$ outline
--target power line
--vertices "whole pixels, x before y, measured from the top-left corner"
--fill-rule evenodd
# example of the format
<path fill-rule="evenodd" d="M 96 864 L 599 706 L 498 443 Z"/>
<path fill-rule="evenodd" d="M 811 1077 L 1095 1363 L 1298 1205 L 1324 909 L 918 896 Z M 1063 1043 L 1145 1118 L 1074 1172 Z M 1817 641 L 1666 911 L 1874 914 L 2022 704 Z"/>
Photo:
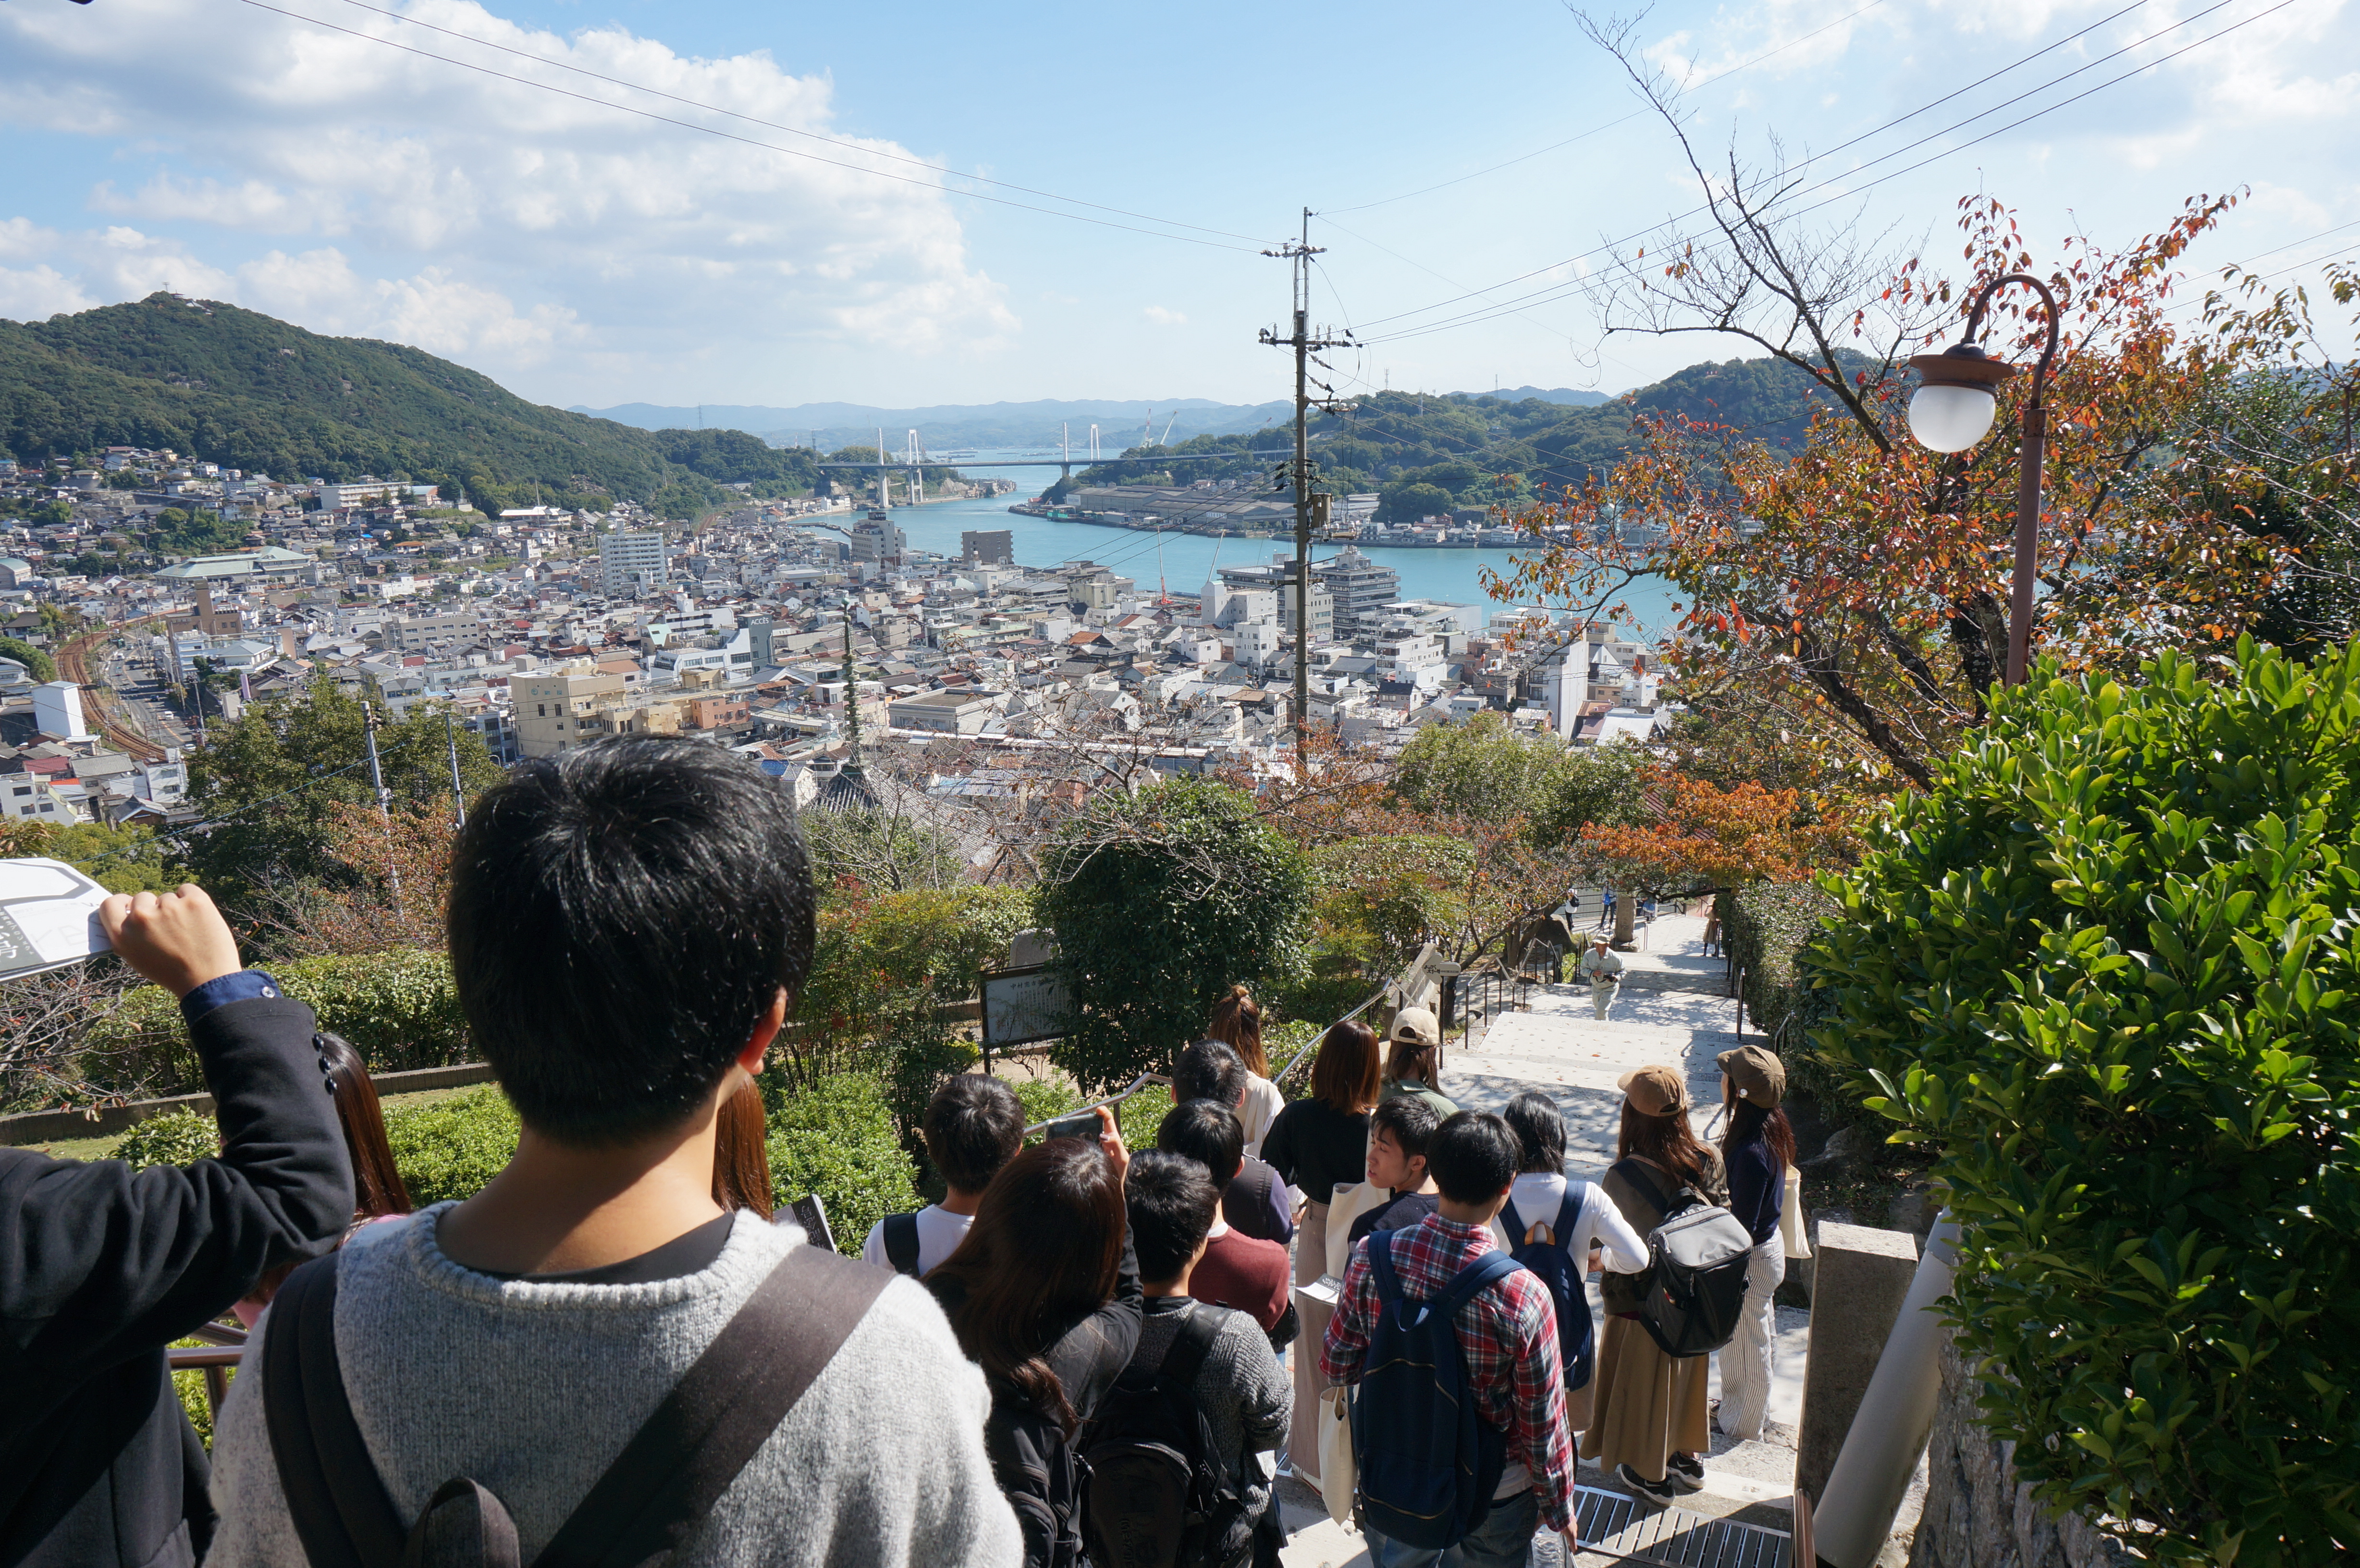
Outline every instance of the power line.
<path fill-rule="evenodd" d="M 2156 60 L 2136 67 L 2119 76 L 2095 85 L 2060 102 L 2022 116 L 2016 120 L 1898 169 L 1890 171 L 1874 179 L 1856 185 L 1850 183 L 1849 176 L 1841 176 L 1820 182 L 1781 201 L 1791 201 L 1840 185 L 1846 187 L 1834 196 L 1808 207 L 1783 214 L 1791 221 L 1841 201 L 1847 201 L 1891 180 L 1896 179 L 1969 148 L 2106 90 L 2154 68 L 2218 40 L 2231 33 L 2262 19 L 2294 4 L 2296 0 L 2278 0 L 2278 3 L 2239 21 L 2231 24 L 2213 34 L 2193 41 Z M 1523 301 L 1504 301 L 1501 308 L 1467 312 L 1457 318 L 1418 328 L 1408 329 L 1370 341 L 1378 343 L 1426 335 L 1433 332 L 1475 323 L 1504 314 L 1514 313 L 1513 307 Z M 1941 132 L 1934 133 L 1891 153 L 1882 155 L 1866 167 L 1900 154 L 1960 126 L 1994 112 L 1997 108 L 1984 111 Z M 2162 30 L 2103 59 L 2112 59 L 2187 24 L 2184 20 Z M 1523 298 L 1527 300 L 1546 297 L 1560 298 L 1574 286 L 1552 287 Z M 2014 103 L 2091 68 L 2086 66 L 2006 102 Z M 2222 8 L 2235 0 L 2221 0 L 2218 4 L 2197 15 L 2201 16 Z M 1695 212 L 1708 210 L 1699 208 L 1680 216 L 1693 216 Z M 1669 243 L 1678 244 L 1677 237 Z M 1636 234 L 1629 238 L 1642 237 Z M 2192 16 L 2188 21 L 2198 19 Z M 1617 244 L 1628 243 L 1627 239 Z M 2103 60 L 2092 64 L 2103 63 Z"/>
<path fill-rule="evenodd" d="M 1640 109 L 1529 153 L 1402 194 L 1333 211 L 1340 212 L 1360 212 L 1407 200 L 1479 178 L 1568 147 L 1648 114 L 1647 110 Z M 1823 34 L 1884 4 L 1885 0 L 1869 0 L 1869 4 L 1753 59 L 1717 73 L 1682 91 L 1693 91 L 1748 70 Z"/>
<path fill-rule="evenodd" d="M 384 47 L 588 103 L 776 153 L 842 168 L 852 172 L 954 195 L 1117 230 L 1245 254 L 1258 254 L 1258 246 L 1251 245 L 1235 245 L 1119 223 L 973 191 L 961 191 L 929 180 L 859 165 L 797 148 L 784 147 L 710 125 L 699 124 L 632 105 L 597 97 L 418 48 L 334 23 L 296 13 L 260 0 L 238 0 L 241 4 Z M 545 64 L 558 64 L 540 57 L 526 55 Z M 716 109 L 714 113 L 727 114 L 732 112 Z M 1071 199 L 1057 197 L 1052 199 L 1063 201 Z M 1151 218 L 1147 222 L 1166 222 Z"/>
<path fill-rule="evenodd" d="M 2011 72 L 2034 60 L 2066 46 L 2146 4 L 2147 0 L 2134 0 L 2131 4 L 2078 30 L 2003 66 L 1972 82 L 1897 116 L 1809 158 L 1795 167 L 1799 169 L 1877 136 Z M 1415 315 L 1422 314 L 1546 274 L 1557 268 L 1630 243 L 1664 227 L 1709 212 L 1710 203 L 1694 208 L 1603 245 L 1598 246 L 1549 265 L 1478 289 L 1472 289 L 1448 299 L 1376 319 L 1371 322 L 1372 326 Z M 2042 86 L 2052 86 L 2079 71 L 2051 80 Z M 2234 0 L 2222 0 L 2212 8 L 2216 9 Z"/>
<path fill-rule="evenodd" d="M 881 158 L 950 176 L 1144 221 L 1260 244 L 1265 243 L 1252 236 L 1125 210 L 953 169 L 918 158 L 864 147 L 858 142 L 781 124 L 679 95 L 439 26 L 357 0 L 342 0 L 345 4 L 399 23 L 421 27 L 459 40 L 687 106 Z"/>

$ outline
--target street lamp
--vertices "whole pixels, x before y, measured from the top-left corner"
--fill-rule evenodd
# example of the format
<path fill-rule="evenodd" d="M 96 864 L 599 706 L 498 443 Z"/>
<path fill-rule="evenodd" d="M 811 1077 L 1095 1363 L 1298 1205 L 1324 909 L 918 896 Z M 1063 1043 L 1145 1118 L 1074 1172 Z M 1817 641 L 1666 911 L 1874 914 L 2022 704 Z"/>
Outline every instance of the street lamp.
<path fill-rule="evenodd" d="M 1942 454 L 1964 452 L 1986 435 L 1995 417 L 1995 388 L 2019 368 L 1991 358 L 1974 341 L 1991 296 L 2003 285 L 2018 282 L 2038 290 L 2046 307 L 2047 338 L 2023 412 L 2017 495 L 2017 513 L 2005 681 L 2010 685 L 2022 683 L 2027 670 L 2045 440 L 2044 383 L 2059 346 L 2058 306 L 2052 292 L 2039 279 L 2025 274 L 2007 274 L 1986 283 L 1973 299 L 1961 341 L 1940 354 L 1914 355 L 1907 364 L 1921 374 L 1922 383 L 1912 397 L 1907 412 L 1912 435 L 1921 445 Z"/>

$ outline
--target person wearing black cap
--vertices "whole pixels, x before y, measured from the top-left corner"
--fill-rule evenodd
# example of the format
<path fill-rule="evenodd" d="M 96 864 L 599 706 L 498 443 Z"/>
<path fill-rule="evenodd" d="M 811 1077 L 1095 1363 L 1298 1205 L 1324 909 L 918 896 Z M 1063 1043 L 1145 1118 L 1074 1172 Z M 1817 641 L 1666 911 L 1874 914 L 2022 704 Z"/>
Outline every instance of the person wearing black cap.
<path fill-rule="evenodd" d="M 1727 1124 L 1720 1145 L 1730 1184 L 1732 1213 L 1755 1242 L 1747 1272 L 1747 1286 L 1734 1340 L 1720 1353 L 1721 1395 L 1719 1421 L 1721 1432 L 1749 1441 L 1762 1436 L 1771 1377 L 1775 1312 L 1773 1296 L 1784 1277 L 1786 1263 L 1779 1226 L 1786 1169 L 1793 1161 L 1796 1142 L 1781 1105 L 1786 1076 L 1780 1059 L 1765 1046 L 1749 1044 L 1719 1054 Z"/>

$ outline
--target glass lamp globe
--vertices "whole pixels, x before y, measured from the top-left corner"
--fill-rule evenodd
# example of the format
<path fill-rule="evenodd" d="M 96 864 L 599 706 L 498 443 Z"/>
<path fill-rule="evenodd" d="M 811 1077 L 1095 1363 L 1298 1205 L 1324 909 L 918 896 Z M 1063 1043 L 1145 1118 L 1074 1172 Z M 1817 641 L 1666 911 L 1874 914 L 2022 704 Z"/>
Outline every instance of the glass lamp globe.
<path fill-rule="evenodd" d="M 1980 441 L 1990 430 L 1995 416 L 1995 395 L 1988 386 L 1931 383 L 1918 387 L 1908 403 L 1907 417 L 1913 439 L 1930 451 L 1945 453 L 1963 452 Z"/>

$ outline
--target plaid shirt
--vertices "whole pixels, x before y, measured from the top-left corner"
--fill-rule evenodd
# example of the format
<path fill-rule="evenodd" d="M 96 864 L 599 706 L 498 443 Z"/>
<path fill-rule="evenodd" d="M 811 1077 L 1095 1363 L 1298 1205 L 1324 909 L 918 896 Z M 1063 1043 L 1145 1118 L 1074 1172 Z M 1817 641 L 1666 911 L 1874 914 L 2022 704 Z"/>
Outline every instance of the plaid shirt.
<path fill-rule="evenodd" d="M 1549 1291 L 1532 1273 L 1520 1269 L 1475 1294 L 1458 1312 L 1455 1327 L 1480 1419 L 1507 1433 L 1507 1462 L 1525 1465 L 1547 1526 L 1560 1531 L 1569 1528 L 1576 1464 L 1568 1435 L 1557 1322 Z M 1374 1235 L 1370 1240 L 1393 1241 L 1396 1276 L 1409 1299 L 1425 1301 L 1441 1293 L 1454 1275 L 1496 1247 L 1488 1227 L 1462 1225 L 1437 1214 L 1428 1215 L 1412 1229 Z M 1320 1368 L 1330 1382 L 1357 1382 L 1380 1305 L 1365 1241 L 1356 1244 L 1321 1350 Z"/>

